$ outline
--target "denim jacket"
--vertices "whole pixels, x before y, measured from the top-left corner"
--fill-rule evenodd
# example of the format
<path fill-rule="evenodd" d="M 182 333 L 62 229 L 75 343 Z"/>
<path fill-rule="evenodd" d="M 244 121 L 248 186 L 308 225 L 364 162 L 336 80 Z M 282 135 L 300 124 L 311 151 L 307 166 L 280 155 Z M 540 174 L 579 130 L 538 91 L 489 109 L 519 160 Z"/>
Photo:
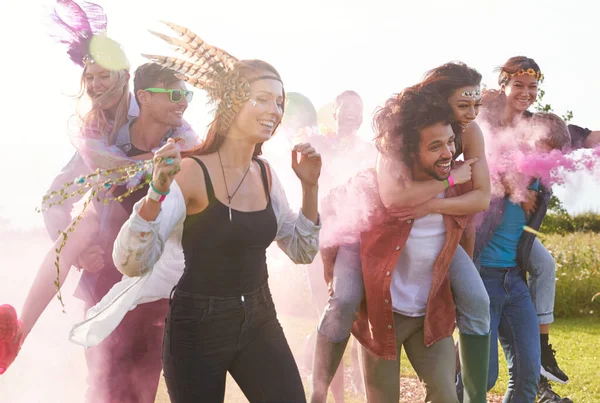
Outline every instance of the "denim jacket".
<path fill-rule="evenodd" d="M 475 221 L 481 223 L 477 226 L 473 260 L 477 268 L 480 268 L 480 260 L 482 252 L 490 241 L 496 229 L 501 222 L 506 209 L 506 205 L 508 201 L 506 197 L 499 197 L 491 200 L 488 211 L 478 214 Z M 551 190 L 540 183 L 537 196 L 537 208 L 529 219 L 527 225 L 535 230 L 539 230 L 548 208 L 551 194 Z M 533 243 L 535 239 L 535 235 L 531 233 L 524 231 L 519 241 L 517 253 L 517 264 L 525 273 L 528 266 L 529 258 Z"/>

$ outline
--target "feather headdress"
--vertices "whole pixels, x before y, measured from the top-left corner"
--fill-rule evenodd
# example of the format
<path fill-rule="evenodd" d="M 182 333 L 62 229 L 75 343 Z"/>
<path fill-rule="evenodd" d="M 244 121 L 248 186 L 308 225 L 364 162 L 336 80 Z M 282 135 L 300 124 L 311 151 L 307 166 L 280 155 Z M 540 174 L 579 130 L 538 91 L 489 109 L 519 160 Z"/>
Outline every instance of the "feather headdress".
<path fill-rule="evenodd" d="M 115 41 L 106 36 L 107 19 L 102 7 L 96 4 L 84 1 L 79 4 L 72 0 L 57 0 L 57 3 L 50 16 L 55 25 L 50 34 L 57 42 L 66 45 L 68 54 L 72 61 L 83 68 L 87 62 L 97 63 L 103 67 L 112 70 L 129 70 L 129 63 L 120 45 Z"/>
<path fill-rule="evenodd" d="M 250 99 L 250 82 L 265 78 L 265 76 L 257 77 L 251 80 L 239 75 L 235 69 L 235 65 L 238 59 L 221 49 L 207 43 L 190 30 L 186 28 L 170 22 L 162 22 L 177 34 L 179 38 L 172 37 L 152 31 L 149 32 L 170 44 L 181 57 L 174 57 L 144 54 L 143 56 L 154 62 L 177 72 L 178 77 L 197 88 L 206 91 L 208 96 L 217 106 L 216 114 L 219 118 L 220 130 L 224 132 L 228 129 L 244 103 Z M 270 74 L 267 78 L 281 80 Z"/>

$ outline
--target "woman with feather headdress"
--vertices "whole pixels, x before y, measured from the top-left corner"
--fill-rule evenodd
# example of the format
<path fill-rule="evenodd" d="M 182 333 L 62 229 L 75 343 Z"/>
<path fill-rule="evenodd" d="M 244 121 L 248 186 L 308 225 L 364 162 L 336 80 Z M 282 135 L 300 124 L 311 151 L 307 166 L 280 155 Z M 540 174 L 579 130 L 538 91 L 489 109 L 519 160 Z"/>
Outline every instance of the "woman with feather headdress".
<path fill-rule="evenodd" d="M 306 401 L 298 369 L 276 316 L 267 280 L 266 249 L 274 240 L 295 263 L 309 263 L 317 253 L 320 225 L 317 204 L 321 157 L 310 144 L 298 144 L 291 150 L 292 167 L 303 188 L 302 207 L 298 215 L 290 209 L 282 186 L 273 169 L 260 155 L 260 146 L 271 138 L 281 120 L 285 106 L 285 94 L 280 74 L 268 63 L 258 60 L 238 60 L 222 50 L 209 45 L 185 28 L 168 23 L 179 35 L 181 40 L 157 34 L 183 53 L 187 60 L 169 57 L 146 55 L 149 59 L 179 72 L 183 80 L 206 91 L 216 105 L 215 117 L 201 146 L 182 155 L 171 142 L 156 152 L 154 158 L 155 168 L 148 196 L 135 205 L 134 211 L 119 233 L 113 253 L 115 264 L 126 277 L 95 308 L 95 315 L 75 329 L 73 335 L 93 344 L 113 329 L 126 311 L 150 299 L 168 298 L 173 288 L 163 344 L 163 371 L 172 402 L 224 401 L 226 373 L 231 373 L 249 401 Z M 186 264 L 172 261 L 172 250 L 182 249 Z M 182 171 L 174 177 L 180 166 Z"/>

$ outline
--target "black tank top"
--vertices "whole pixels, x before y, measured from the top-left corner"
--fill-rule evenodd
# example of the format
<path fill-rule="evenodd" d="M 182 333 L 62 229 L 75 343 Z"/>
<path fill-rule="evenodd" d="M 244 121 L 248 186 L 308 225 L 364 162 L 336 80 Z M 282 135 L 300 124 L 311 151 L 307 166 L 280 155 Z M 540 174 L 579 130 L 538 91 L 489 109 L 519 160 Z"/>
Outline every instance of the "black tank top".
<path fill-rule="evenodd" d="M 226 297 L 239 296 L 258 289 L 267 282 L 266 249 L 273 241 L 277 232 L 277 222 L 270 198 L 266 169 L 263 161 L 255 159 L 260 166 L 262 179 L 267 199 L 267 205 L 264 210 L 249 212 L 232 210 L 232 220 L 229 219 L 229 207 L 220 202 L 215 196 L 214 190 L 208 170 L 203 162 L 196 158 L 192 157 L 201 167 L 204 173 L 208 202 L 207 208 L 198 214 L 188 215 L 185 220 L 182 241 L 182 245 L 185 258 L 185 271 L 177 286 L 182 291 L 210 296 Z"/>

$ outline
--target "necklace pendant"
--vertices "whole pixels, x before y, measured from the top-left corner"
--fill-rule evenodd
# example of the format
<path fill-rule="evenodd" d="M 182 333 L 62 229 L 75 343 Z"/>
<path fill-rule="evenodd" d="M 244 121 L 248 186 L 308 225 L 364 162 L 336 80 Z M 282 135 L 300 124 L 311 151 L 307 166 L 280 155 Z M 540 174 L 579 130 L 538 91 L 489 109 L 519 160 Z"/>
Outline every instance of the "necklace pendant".
<path fill-rule="evenodd" d="M 229 219 L 231 223 L 232 221 L 232 213 L 231 206 L 229 206 Z"/>

